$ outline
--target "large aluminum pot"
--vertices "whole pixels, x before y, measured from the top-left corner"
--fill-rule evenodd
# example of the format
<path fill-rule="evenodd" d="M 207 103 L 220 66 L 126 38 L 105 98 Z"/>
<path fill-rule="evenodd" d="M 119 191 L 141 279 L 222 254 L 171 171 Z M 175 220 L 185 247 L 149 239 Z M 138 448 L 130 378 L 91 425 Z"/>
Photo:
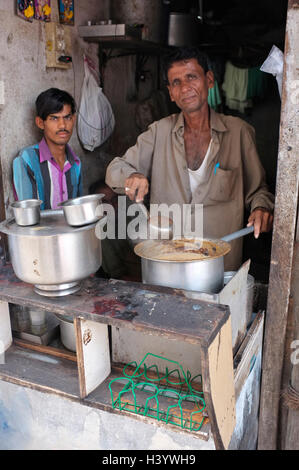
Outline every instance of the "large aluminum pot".
<path fill-rule="evenodd" d="M 208 259 L 204 259 L 204 256 L 200 257 L 193 256 L 192 252 L 187 250 L 178 252 L 179 256 L 175 256 L 174 253 L 160 255 L 157 252 L 166 248 L 171 244 L 176 243 L 176 240 L 171 240 L 164 242 L 160 242 L 151 240 L 147 240 L 142 242 L 135 247 L 135 253 L 141 257 L 142 277 L 143 283 L 203 292 L 212 293 L 218 292 L 223 288 L 224 276 L 224 266 L 223 257 L 230 249 L 230 245 L 225 242 L 221 242 L 218 247 L 217 251 L 213 252 L 213 258 Z"/>
<path fill-rule="evenodd" d="M 224 282 L 224 257 L 230 250 L 230 245 L 228 242 L 235 239 L 253 232 L 253 227 L 247 227 L 243 229 L 228 235 L 219 240 L 211 239 L 196 239 L 191 241 L 187 239 L 179 240 L 166 240 L 162 241 L 152 240 L 147 240 L 140 243 L 134 248 L 135 253 L 141 257 L 142 277 L 143 283 L 208 293 L 217 293 L 223 288 Z"/>
<path fill-rule="evenodd" d="M 77 285 L 79 281 L 87 277 L 98 270 L 101 265 L 102 258 L 101 247 L 101 240 L 97 238 L 95 231 L 96 223 L 77 228 L 71 227 L 66 223 L 62 210 L 55 210 L 51 211 L 42 211 L 40 224 L 29 227 L 19 227 L 12 218 L 0 224 L 0 231 L 8 235 L 9 250 L 12 264 L 16 276 L 24 282 L 34 284 L 37 292 L 42 295 L 65 295 L 79 289 Z M 100 222 L 105 223 L 105 217 Z"/>
<path fill-rule="evenodd" d="M 144 283 L 149 284 L 167 286 L 169 287 L 208 293 L 218 293 L 223 287 L 224 265 L 222 256 L 213 260 L 184 262 L 158 261 L 142 258 L 141 264 L 142 268 L 142 279 Z"/>

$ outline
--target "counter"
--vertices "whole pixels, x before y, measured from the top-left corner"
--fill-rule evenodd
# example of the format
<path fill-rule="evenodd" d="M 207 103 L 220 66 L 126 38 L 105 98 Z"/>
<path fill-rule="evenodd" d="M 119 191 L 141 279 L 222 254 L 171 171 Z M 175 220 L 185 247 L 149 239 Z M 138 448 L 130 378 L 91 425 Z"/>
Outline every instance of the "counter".
<path fill-rule="evenodd" d="M 99 357 L 103 330 L 107 333 L 108 325 L 122 329 L 128 329 L 160 337 L 182 341 L 193 345 L 200 353 L 203 389 L 211 431 L 216 449 L 228 448 L 236 423 L 235 392 L 230 313 L 227 306 L 185 298 L 179 290 L 136 283 L 101 279 L 91 276 L 82 282 L 80 291 L 71 295 L 57 298 L 40 296 L 33 291 L 33 287 L 22 282 L 16 278 L 10 265 L 0 266 L 0 284 L 1 316 L 0 327 L 1 331 L 8 331 L 9 314 L 7 315 L 9 303 L 26 306 L 41 308 L 58 315 L 68 315 L 74 318 L 77 349 L 76 354 L 52 351 L 50 347 L 35 347 L 27 349 L 13 343 L 5 350 L 5 361 L 0 367 L 0 380 L 47 393 L 56 394 L 102 410 L 115 413 L 110 403 L 107 382 L 117 374 L 117 365 L 113 365 L 109 377 L 103 377 Z M 210 436 L 204 429 L 197 435 L 201 439 L 209 440 Z M 147 419 L 139 416 L 135 419 Z"/>

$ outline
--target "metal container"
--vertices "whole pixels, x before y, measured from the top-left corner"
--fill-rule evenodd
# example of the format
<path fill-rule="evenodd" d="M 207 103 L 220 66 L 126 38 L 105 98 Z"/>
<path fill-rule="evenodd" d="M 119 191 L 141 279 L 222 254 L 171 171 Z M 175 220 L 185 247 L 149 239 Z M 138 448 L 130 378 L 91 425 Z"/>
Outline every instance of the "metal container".
<path fill-rule="evenodd" d="M 160 285 L 176 288 L 211 293 L 217 293 L 222 289 L 224 280 L 224 267 L 223 256 L 231 249 L 228 243 L 218 240 L 217 249 L 213 250 L 215 244 L 214 241 L 206 240 L 207 244 L 211 244 L 211 249 L 215 255 L 207 259 L 194 259 L 197 255 L 192 252 L 184 251 L 184 245 L 182 251 L 179 251 L 177 256 L 182 258 L 175 260 L 176 255 L 173 253 L 168 255 L 168 241 L 158 244 L 152 240 L 147 240 L 135 246 L 135 253 L 141 257 L 142 277 L 142 281 L 147 284 Z M 169 243 L 176 245 L 177 242 L 183 242 L 183 240 L 174 240 Z M 157 259 L 163 256 L 169 259 Z M 196 241 L 201 243 L 202 239 Z M 165 248 L 166 255 L 163 253 Z M 186 239 L 186 243 L 189 243 Z"/>
<path fill-rule="evenodd" d="M 100 201 L 104 196 L 104 194 L 94 194 L 71 199 L 59 204 L 60 207 L 62 207 L 66 221 L 71 226 L 80 226 L 96 222 L 103 215 L 97 209 L 100 203 Z"/>
<path fill-rule="evenodd" d="M 42 203 L 42 201 L 37 199 L 27 199 L 25 200 L 17 201 L 11 204 L 13 211 L 16 223 L 21 226 L 31 226 L 39 223 L 40 219 L 40 206 Z"/>
<path fill-rule="evenodd" d="M 142 270 L 142 281 L 147 284 L 159 285 L 187 290 L 210 293 L 218 293 L 223 287 L 224 265 L 222 256 L 211 260 L 201 261 L 176 262 L 172 261 L 158 261 L 142 258 L 141 262 Z"/>
<path fill-rule="evenodd" d="M 223 288 L 224 282 L 224 257 L 230 250 L 230 246 L 228 242 L 235 239 L 253 232 L 253 227 L 247 227 L 238 231 L 228 235 L 219 240 L 215 239 L 195 239 L 191 245 L 192 250 L 182 244 L 182 250 L 176 254 L 175 250 L 171 253 L 169 249 L 169 244 L 176 244 L 177 240 L 166 241 L 158 245 L 154 240 L 147 240 L 140 243 L 134 248 L 135 253 L 141 257 L 142 277 L 142 281 L 148 284 L 159 285 L 207 293 L 217 293 Z M 207 246 L 210 254 L 206 259 L 194 259 L 200 257 L 198 248 L 202 246 Z M 178 241 L 189 245 L 191 240 L 183 239 Z"/>
<path fill-rule="evenodd" d="M 101 241 L 96 235 L 95 231 L 96 223 L 77 228 L 70 227 L 66 222 L 62 210 L 54 210 L 52 211 L 41 211 L 41 223 L 33 227 L 21 227 L 16 224 L 13 219 L 7 220 L 0 224 L 0 231 L 8 235 L 8 242 L 11 261 L 16 276 L 23 281 L 34 285 L 37 293 L 47 296 L 58 296 L 72 293 L 80 288 L 79 281 L 87 277 L 98 270 L 101 265 L 102 258 L 101 247 Z M 98 223 L 105 223 L 107 217 L 103 217 Z"/>
<path fill-rule="evenodd" d="M 186 13 L 172 12 L 169 16 L 168 40 L 168 44 L 172 46 L 189 46 L 196 45 L 198 41 L 199 37 L 199 33 L 201 26 L 200 22 L 195 15 L 187 14 Z"/>

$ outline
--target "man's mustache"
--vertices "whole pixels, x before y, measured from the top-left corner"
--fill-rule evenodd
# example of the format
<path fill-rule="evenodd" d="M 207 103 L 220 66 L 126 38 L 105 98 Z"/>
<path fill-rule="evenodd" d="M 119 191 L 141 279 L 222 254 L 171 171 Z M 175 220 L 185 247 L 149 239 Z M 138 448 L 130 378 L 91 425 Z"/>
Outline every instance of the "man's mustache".
<path fill-rule="evenodd" d="M 63 130 L 61 130 L 56 133 L 56 134 L 65 133 L 69 133 L 69 131 L 65 129 Z"/>

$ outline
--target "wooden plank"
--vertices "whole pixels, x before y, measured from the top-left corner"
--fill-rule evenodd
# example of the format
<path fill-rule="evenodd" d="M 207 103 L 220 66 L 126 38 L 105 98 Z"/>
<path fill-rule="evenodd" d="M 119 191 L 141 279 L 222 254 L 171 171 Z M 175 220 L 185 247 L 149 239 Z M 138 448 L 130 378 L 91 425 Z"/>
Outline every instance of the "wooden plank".
<path fill-rule="evenodd" d="M 261 351 L 263 335 L 264 317 L 264 312 L 259 312 L 256 316 L 238 352 L 234 358 L 234 362 L 237 366 L 234 371 L 234 375 L 235 393 L 236 401 L 240 393 L 242 388 L 254 364 L 256 358 Z"/>
<path fill-rule="evenodd" d="M 289 345 L 289 355 L 285 357 L 285 361 L 287 361 L 289 375 L 288 378 L 288 383 L 286 389 L 289 384 L 297 394 L 297 406 L 291 407 L 286 399 L 284 401 L 282 406 L 288 408 L 287 419 L 285 423 L 285 428 L 281 430 L 284 435 L 283 450 L 298 450 L 299 422 L 299 378 L 298 355 L 298 346 L 295 342 L 296 348 L 292 345 L 293 340 L 298 341 L 299 337 L 299 292 L 298 288 L 299 278 L 299 227 L 297 221 L 297 239 L 295 247 L 294 262 L 292 275 L 291 294 L 292 295 L 291 310 L 294 318 L 292 332 L 292 341 Z M 291 314 L 288 319 L 292 318 Z"/>
<path fill-rule="evenodd" d="M 81 320 L 79 317 L 75 317 L 77 318 L 74 318 L 74 324 L 76 339 L 76 351 L 77 357 L 78 377 L 79 383 L 80 397 L 82 398 L 86 397 L 87 393 L 86 391 L 85 376 L 84 363 L 83 350 L 82 337 Z"/>
<path fill-rule="evenodd" d="M 78 377 L 76 364 L 72 361 L 56 357 L 30 350 L 25 350 L 13 344 L 6 352 L 5 357 L 5 363 L 0 366 L 0 379 L 23 386 L 64 396 L 73 397 L 79 397 Z"/>
<path fill-rule="evenodd" d="M 129 363 L 133 361 L 140 363 L 147 353 L 151 353 L 164 358 L 176 361 L 183 367 L 184 371 L 189 370 L 193 377 L 201 373 L 201 367 L 200 348 L 198 344 L 192 344 L 176 339 L 172 339 L 146 334 L 148 333 L 138 332 L 124 328 L 116 328 L 112 327 L 112 358 L 113 362 Z M 158 368 L 162 370 L 165 365 L 162 360 L 157 359 L 156 364 Z M 134 348 L 131 347 L 134 343 Z"/>
<path fill-rule="evenodd" d="M 0 300 L 0 354 L 2 354 L 9 348 L 12 343 L 11 323 L 10 320 L 9 307 L 7 302 L 3 301 Z"/>
<path fill-rule="evenodd" d="M 82 399 L 89 394 L 104 381 L 111 371 L 110 355 L 109 348 L 108 329 L 107 325 L 102 324 L 79 318 L 76 318 L 75 322 L 76 340 L 78 363 L 78 367 L 80 390 L 80 395 Z"/>
<path fill-rule="evenodd" d="M 227 319 L 229 310 L 226 306 L 213 304 L 199 300 L 188 299 L 175 289 L 167 288 L 162 289 L 157 286 L 149 286 L 134 282 L 98 279 L 92 276 L 82 282 L 82 286 L 80 291 L 71 295 L 57 298 L 40 296 L 33 291 L 33 287 L 18 280 L 14 274 L 11 265 L 0 266 L 0 299 L 16 304 L 33 307 L 42 308 L 56 314 L 68 315 L 73 317 L 78 316 L 88 320 L 120 327 L 125 327 L 139 331 L 144 331 L 159 336 L 177 338 L 195 344 L 202 343 L 209 344 L 214 338 L 219 328 Z"/>
<path fill-rule="evenodd" d="M 36 344 L 25 340 L 14 338 L 13 343 L 17 346 L 27 349 L 57 357 L 75 362 L 77 362 L 77 359 L 76 354 L 72 352 L 65 349 L 62 349 L 49 346 Z"/>
<path fill-rule="evenodd" d="M 247 280 L 250 263 L 250 259 L 244 263 L 240 269 L 231 280 L 223 289 L 219 294 L 219 303 L 229 305 L 231 314 L 232 334 L 232 339 L 233 355 L 236 352 L 246 335 L 247 321 L 247 317 L 246 313 L 247 309 Z"/>
<path fill-rule="evenodd" d="M 4 195 L 3 176 L 1 157 L 0 160 L 0 221 L 4 221 L 6 216 L 5 211 L 5 199 Z M 8 261 L 9 255 L 8 244 L 7 235 L 6 235 L 2 233 L 0 235 L 0 262 L 4 261 L 2 262 Z"/>
<path fill-rule="evenodd" d="M 207 407 L 216 448 L 220 450 L 228 448 L 236 423 L 234 382 L 233 369 L 231 323 L 230 317 L 223 326 L 209 347 L 202 350 L 203 390 Z"/>
<path fill-rule="evenodd" d="M 187 298 L 196 299 L 217 304 L 228 305 L 230 309 L 232 330 L 232 336 L 233 354 L 235 353 L 246 335 L 246 329 L 247 325 L 246 316 L 247 286 L 247 278 L 250 265 L 250 260 L 247 260 L 240 268 L 226 286 L 217 294 L 212 294 L 189 291 L 182 291 Z"/>
<path fill-rule="evenodd" d="M 298 70 L 299 38 L 299 16 L 298 1 L 289 0 L 287 17 L 285 46 L 284 51 L 284 69 L 278 162 L 277 172 L 275 210 L 268 298 L 263 359 L 263 367 L 259 424 L 259 435 L 258 448 L 262 450 L 277 449 L 278 422 L 284 350 L 289 301 L 291 276 L 295 235 L 295 229 L 298 203 L 299 163 L 298 155 L 299 139 L 298 129 L 299 125 L 298 102 L 297 94 L 294 88 L 298 80 Z"/>

